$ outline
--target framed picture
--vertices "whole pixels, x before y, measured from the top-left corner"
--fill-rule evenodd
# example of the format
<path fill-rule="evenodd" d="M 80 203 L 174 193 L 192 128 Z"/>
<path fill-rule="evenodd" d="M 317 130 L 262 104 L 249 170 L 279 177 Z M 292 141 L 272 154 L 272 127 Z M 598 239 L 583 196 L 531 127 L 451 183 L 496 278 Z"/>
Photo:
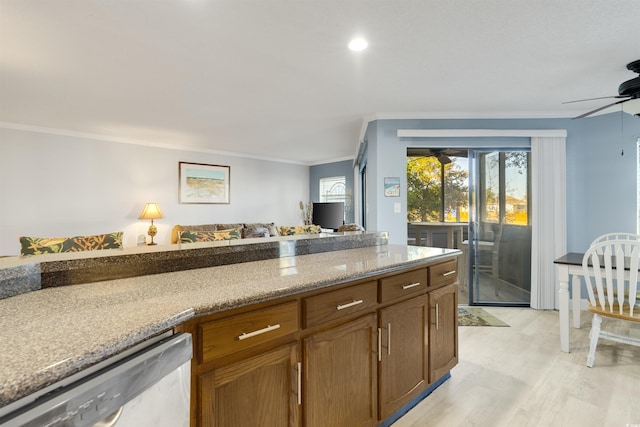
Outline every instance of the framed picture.
<path fill-rule="evenodd" d="M 387 197 L 400 197 L 400 177 L 384 177 L 384 195 Z"/>
<path fill-rule="evenodd" d="M 226 204 L 230 203 L 230 198 L 229 194 L 230 186 L 230 167 L 226 166 L 183 162 L 179 162 L 179 203 L 204 204 Z"/>

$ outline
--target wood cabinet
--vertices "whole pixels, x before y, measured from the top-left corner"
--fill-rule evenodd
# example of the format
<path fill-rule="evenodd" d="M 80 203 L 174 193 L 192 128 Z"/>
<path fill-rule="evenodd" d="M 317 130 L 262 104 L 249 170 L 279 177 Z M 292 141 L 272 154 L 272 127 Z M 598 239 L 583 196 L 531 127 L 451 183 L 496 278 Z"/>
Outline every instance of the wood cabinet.
<path fill-rule="evenodd" d="M 375 308 L 377 304 L 377 292 L 375 280 L 343 288 L 338 290 L 326 292 L 303 299 L 303 310 L 304 326 L 307 328 L 334 321 L 371 308 Z"/>
<path fill-rule="evenodd" d="M 315 333 L 303 339 L 304 357 L 303 395 L 304 419 L 303 425 L 307 427 L 355 427 L 374 426 L 376 422 L 376 372 L 377 368 L 376 353 L 377 340 L 375 314 L 369 314 L 350 322 Z"/>
<path fill-rule="evenodd" d="M 224 365 L 199 376 L 201 416 L 201 425 L 209 427 L 246 427 L 250 426 L 279 427 L 299 425 L 299 379 L 301 374 L 298 359 L 298 344 L 289 344 L 261 354 Z"/>
<path fill-rule="evenodd" d="M 451 284 L 432 291 L 428 294 L 429 298 L 429 312 L 430 316 L 429 329 L 429 360 L 430 374 L 429 378 L 431 382 L 435 381 L 440 378 L 454 367 L 458 362 L 458 329 L 457 306 L 458 285 Z"/>
<path fill-rule="evenodd" d="M 298 330 L 298 311 L 296 302 L 292 301 L 287 303 L 281 304 L 218 320 L 201 324 L 199 330 L 201 345 L 200 360 L 205 363 L 230 354 L 237 353 L 241 351 L 273 340 L 277 338 L 292 334 Z"/>
<path fill-rule="evenodd" d="M 428 275 L 428 284 L 429 288 L 434 288 L 455 282 L 457 277 L 457 259 L 453 259 L 427 267 Z"/>
<path fill-rule="evenodd" d="M 194 359 L 192 363 L 192 427 L 258 426 L 263 427 L 347 427 L 374 426 L 391 417 L 397 416 L 396 412 L 413 399 L 428 392 L 427 388 L 447 373 L 457 362 L 457 305 L 456 260 L 451 258 L 435 263 L 304 293 L 281 300 L 275 300 L 191 320 L 179 329 L 194 334 Z"/>
<path fill-rule="evenodd" d="M 299 312 L 297 299 L 266 306 L 262 305 L 250 310 L 244 309 L 225 316 L 221 314 L 193 320 L 182 326 L 181 330 L 192 333 L 194 340 L 194 358 L 192 362 L 191 401 L 191 427 L 248 427 L 252 426 L 295 427 L 300 425 L 300 381 L 302 376 L 297 333 L 299 329 Z"/>
<path fill-rule="evenodd" d="M 380 303 L 385 303 L 396 300 L 405 299 L 411 296 L 423 294 L 426 292 L 428 284 L 427 268 L 421 268 L 416 270 L 395 274 L 391 276 L 385 277 L 379 280 L 379 299 Z"/>
<path fill-rule="evenodd" d="M 379 311 L 380 350 L 379 359 L 379 419 L 384 420 L 417 395 L 427 386 L 429 380 L 428 367 L 428 341 L 427 336 L 428 319 L 427 298 L 425 294 L 406 301 L 389 306 Z"/>

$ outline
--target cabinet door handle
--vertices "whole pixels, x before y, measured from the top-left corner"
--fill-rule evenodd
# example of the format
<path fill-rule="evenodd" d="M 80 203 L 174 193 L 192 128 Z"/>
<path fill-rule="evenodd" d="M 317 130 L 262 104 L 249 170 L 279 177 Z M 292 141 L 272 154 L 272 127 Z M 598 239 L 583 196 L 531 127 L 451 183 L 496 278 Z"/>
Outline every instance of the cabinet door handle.
<path fill-rule="evenodd" d="M 345 304 L 339 305 L 335 308 L 338 310 L 341 310 L 354 306 L 361 304 L 365 301 L 362 300 L 355 300 L 353 301 Z"/>
<path fill-rule="evenodd" d="M 443 277 L 446 277 L 452 275 L 456 273 L 456 270 L 453 270 L 442 274 Z"/>
<path fill-rule="evenodd" d="M 387 325 L 387 351 L 388 355 L 391 355 L 391 325 L 389 322 Z"/>
<path fill-rule="evenodd" d="M 440 329 L 439 328 L 439 305 L 437 302 L 435 306 L 436 326 L 436 330 Z"/>
<path fill-rule="evenodd" d="M 302 405 L 302 377 L 301 362 L 297 362 L 297 401 L 298 405 Z"/>
<path fill-rule="evenodd" d="M 240 341 L 266 333 L 277 329 L 280 328 L 280 324 L 275 324 L 277 325 L 268 325 L 267 327 L 251 332 L 247 333 L 243 333 L 239 336 L 236 339 Z"/>
<path fill-rule="evenodd" d="M 412 283 L 407 285 L 403 285 L 402 288 L 404 290 L 410 289 L 421 285 L 420 281 L 415 283 Z"/>
<path fill-rule="evenodd" d="M 378 331 L 378 361 L 381 362 L 381 329 L 379 326 Z"/>

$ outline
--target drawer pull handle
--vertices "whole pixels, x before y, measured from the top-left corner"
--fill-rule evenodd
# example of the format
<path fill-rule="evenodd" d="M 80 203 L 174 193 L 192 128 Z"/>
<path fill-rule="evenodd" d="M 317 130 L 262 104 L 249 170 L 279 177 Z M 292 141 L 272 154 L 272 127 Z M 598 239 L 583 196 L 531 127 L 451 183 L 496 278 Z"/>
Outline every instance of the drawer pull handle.
<path fill-rule="evenodd" d="M 456 270 L 453 270 L 442 274 L 443 277 L 446 277 L 456 273 Z"/>
<path fill-rule="evenodd" d="M 241 340 L 240 341 L 266 333 L 280 328 L 280 324 L 275 324 L 277 325 L 269 325 L 266 327 L 252 332 L 246 333 L 242 333 L 239 337 L 238 335 L 237 340 Z"/>
<path fill-rule="evenodd" d="M 403 285 L 402 288 L 404 290 L 410 289 L 421 285 L 421 283 L 420 282 L 417 282 L 406 285 Z"/>
<path fill-rule="evenodd" d="M 337 310 L 341 310 L 358 305 L 363 303 L 365 301 L 361 300 L 355 300 L 351 302 L 346 304 L 338 305 L 336 308 Z"/>
<path fill-rule="evenodd" d="M 302 405 L 302 367 L 300 362 L 298 362 L 297 365 L 297 401 L 298 405 Z"/>

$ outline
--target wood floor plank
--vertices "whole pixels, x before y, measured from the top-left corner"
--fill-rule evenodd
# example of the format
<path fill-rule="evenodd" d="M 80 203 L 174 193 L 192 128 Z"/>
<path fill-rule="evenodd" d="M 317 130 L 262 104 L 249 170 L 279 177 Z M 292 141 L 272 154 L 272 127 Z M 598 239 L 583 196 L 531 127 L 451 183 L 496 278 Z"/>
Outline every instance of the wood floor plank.
<path fill-rule="evenodd" d="M 451 372 L 451 378 L 395 423 L 392 427 L 448 427 L 459 426 L 488 427 L 551 427 L 555 426 L 608 427 L 624 427 L 640 425 L 640 406 L 637 402 L 640 395 L 640 348 L 601 340 L 598 346 L 594 368 L 586 367 L 588 339 L 591 317 L 588 312 L 582 312 L 582 329 L 571 329 L 570 339 L 571 353 L 562 353 L 559 348 L 558 312 L 518 308 L 484 307 L 487 311 L 510 325 L 510 327 L 461 327 L 459 332 L 460 362 Z M 622 326 L 626 331 L 637 332 L 633 326 Z"/>

